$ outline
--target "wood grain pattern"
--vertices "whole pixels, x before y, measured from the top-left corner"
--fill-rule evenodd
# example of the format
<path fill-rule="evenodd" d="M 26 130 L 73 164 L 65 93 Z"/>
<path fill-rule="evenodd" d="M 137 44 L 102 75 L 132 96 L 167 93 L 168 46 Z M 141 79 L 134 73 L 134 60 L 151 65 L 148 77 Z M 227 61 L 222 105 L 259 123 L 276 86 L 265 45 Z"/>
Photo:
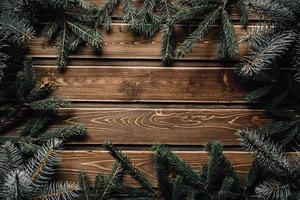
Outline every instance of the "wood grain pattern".
<path fill-rule="evenodd" d="M 62 96 L 73 101 L 114 102 L 191 102 L 236 103 L 244 103 L 244 97 L 248 90 L 235 81 L 232 69 L 216 68 L 212 68 L 208 69 L 204 68 L 165 68 L 149 67 L 145 68 L 141 67 L 91 67 L 85 66 L 69 68 L 64 74 L 58 72 L 56 66 L 50 67 L 36 67 L 35 69 L 41 81 L 49 81 L 54 82 L 57 87 L 54 95 Z"/>
<path fill-rule="evenodd" d="M 61 116 L 61 120 L 63 124 L 84 123 L 88 129 L 88 134 L 84 140 L 72 141 L 71 144 L 85 144 L 89 145 L 102 144 L 105 142 L 110 141 L 115 144 L 130 145 L 151 145 L 155 143 L 175 145 L 184 145 L 188 146 L 195 145 L 204 145 L 208 142 L 214 140 L 218 140 L 227 145 L 239 145 L 235 133 L 237 129 L 248 127 L 257 127 L 270 121 L 270 119 L 264 115 L 263 111 L 258 110 L 240 109 L 196 109 L 156 108 L 74 108 L 72 109 L 61 109 L 59 112 Z"/>
<path fill-rule="evenodd" d="M 106 58 L 147 59 L 154 59 L 161 60 L 161 34 L 157 34 L 154 38 L 148 40 L 140 36 L 136 36 L 132 31 L 128 25 L 121 23 L 114 23 L 112 27 L 112 32 L 110 33 L 104 32 L 104 47 L 101 53 L 96 53 L 89 47 L 83 48 L 71 56 L 73 58 L 79 58 L 83 59 L 94 58 Z M 217 28 L 216 26 L 207 37 L 194 48 L 192 52 L 182 59 L 185 60 L 219 60 L 217 53 L 218 45 Z M 49 43 L 47 39 L 43 37 L 38 37 L 29 44 L 29 49 L 28 53 L 35 58 L 47 58 L 56 56 L 56 47 L 55 43 Z M 182 41 L 193 28 L 189 26 L 178 26 L 176 30 L 178 40 L 178 44 Z M 235 30 L 239 39 L 243 33 L 243 28 L 240 26 L 235 26 Z M 247 51 L 245 46 L 241 45 L 240 47 L 241 55 L 245 55 Z"/>
<path fill-rule="evenodd" d="M 97 173 L 101 172 L 106 174 L 110 172 L 111 167 L 115 161 L 107 152 L 103 151 L 63 151 L 60 166 L 58 172 L 59 177 L 64 180 L 72 181 L 76 181 L 76 175 L 78 175 L 79 171 L 83 171 L 87 172 L 90 176 L 93 181 Z M 135 165 L 138 168 L 146 175 L 153 184 L 157 185 L 157 182 L 155 172 L 152 161 L 152 153 L 148 151 L 124 151 L 132 161 Z M 251 164 L 252 159 L 250 154 L 245 152 L 224 152 L 226 157 L 228 158 L 239 175 L 243 179 L 247 171 Z M 207 152 L 199 151 L 181 151 L 179 152 L 173 152 L 177 155 L 191 165 L 194 169 L 199 170 L 203 165 L 207 164 L 208 160 Z M 125 182 L 135 185 L 135 183 L 132 179 L 125 175 Z"/>

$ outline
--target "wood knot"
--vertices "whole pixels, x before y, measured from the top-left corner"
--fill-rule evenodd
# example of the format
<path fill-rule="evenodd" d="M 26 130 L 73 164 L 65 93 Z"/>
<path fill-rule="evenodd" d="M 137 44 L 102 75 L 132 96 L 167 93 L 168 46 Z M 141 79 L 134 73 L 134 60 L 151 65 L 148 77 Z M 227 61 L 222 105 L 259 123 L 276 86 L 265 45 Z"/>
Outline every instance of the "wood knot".
<path fill-rule="evenodd" d="M 140 90 L 139 83 L 133 82 L 128 82 L 124 84 L 124 91 L 129 99 L 136 99 L 140 92 Z"/>

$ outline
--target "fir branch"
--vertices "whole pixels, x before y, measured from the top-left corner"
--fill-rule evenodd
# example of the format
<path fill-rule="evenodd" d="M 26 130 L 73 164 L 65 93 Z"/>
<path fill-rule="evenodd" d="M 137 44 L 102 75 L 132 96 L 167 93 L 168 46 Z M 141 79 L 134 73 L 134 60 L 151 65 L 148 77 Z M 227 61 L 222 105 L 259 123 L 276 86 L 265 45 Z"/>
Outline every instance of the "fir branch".
<path fill-rule="evenodd" d="M 37 111 L 52 111 L 62 107 L 67 107 L 69 106 L 69 102 L 64 99 L 60 97 L 57 97 L 54 96 L 41 100 L 29 103 L 26 105 L 31 109 Z"/>
<path fill-rule="evenodd" d="M 289 199 L 291 196 L 290 184 L 283 184 L 277 181 L 271 180 L 267 181 L 265 181 L 257 186 L 255 190 L 255 192 L 260 199 L 279 199 L 277 200 Z"/>
<path fill-rule="evenodd" d="M 192 51 L 192 49 L 196 46 L 199 41 L 203 40 L 206 35 L 211 29 L 216 20 L 220 15 L 221 6 L 219 8 L 212 12 L 208 15 L 206 17 L 199 25 L 197 29 L 185 39 L 183 43 L 179 46 L 176 52 L 176 57 L 183 57 L 188 53 Z"/>
<path fill-rule="evenodd" d="M 162 36 L 162 49 L 161 47 L 162 62 L 167 65 L 172 65 L 173 63 L 173 59 L 175 55 L 176 44 L 175 41 L 176 40 L 175 33 L 175 25 L 172 23 L 167 23 L 163 25 Z"/>
<path fill-rule="evenodd" d="M 70 199 L 74 199 L 78 198 L 80 190 L 80 188 L 78 184 L 69 182 L 53 182 L 36 191 L 34 193 L 31 199 L 34 200 L 51 200 Z"/>
<path fill-rule="evenodd" d="M 102 33 L 96 29 L 93 30 L 88 27 L 76 22 L 72 22 L 68 21 L 67 23 L 71 30 L 80 38 L 91 45 L 93 47 L 97 49 L 101 49 L 103 46 L 103 42 Z"/>
<path fill-rule="evenodd" d="M 112 169 L 109 175 L 106 177 L 100 174 L 96 177 L 96 184 L 95 182 L 96 189 L 96 193 L 97 199 L 102 200 L 109 199 L 110 195 L 112 195 L 113 191 L 117 186 L 121 185 L 121 183 L 123 175 L 123 169 L 121 164 L 120 163 L 116 163 L 118 164 L 113 165 Z"/>
<path fill-rule="evenodd" d="M 20 153 L 18 149 L 13 143 L 9 142 L 5 142 L 0 148 L 0 176 L 6 175 L 10 170 L 15 170 L 20 169 L 23 163 L 23 160 Z"/>
<path fill-rule="evenodd" d="M 119 3 L 121 1 L 119 0 L 107 0 L 107 1 L 102 8 L 100 8 L 97 14 L 97 19 L 95 23 L 96 25 L 96 27 L 104 27 L 107 31 L 111 31 L 111 27 L 112 21 L 111 16 L 110 16 L 113 11 Z"/>
<path fill-rule="evenodd" d="M 123 169 L 127 171 L 129 171 L 130 175 L 141 184 L 141 186 L 151 193 L 154 193 L 154 190 L 151 184 L 147 179 L 131 162 L 127 156 L 127 155 L 122 154 L 116 147 L 109 143 L 105 144 L 104 143 L 104 148 L 108 151 L 109 151 L 112 156 L 121 164 Z"/>
<path fill-rule="evenodd" d="M 239 53 L 239 48 L 236 35 L 232 24 L 228 14 L 226 10 L 223 8 L 221 12 L 222 24 L 221 23 L 220 36 L 220 43 L 218 51 L 219 57 L 222 59 L 228 59 L 237 58 Z"/>
<path fill-rule="evenodd" d="M 54 174 L 55 170 L 56 165 L 57 167 L 58 161 L 58 156 L 56 150 L 57 150 L 61 149 L 62 143 L 62 141 L 56 139 L 50 140 L 44 146 L 37 151 L 33 158 L 32 157 L 26 165 L 26 173 L 30 176 L 31 184 L 35 187 L 39 187 L 48 182 L 53 177 L 50 177 Z M 55 189 L 50 186 L 49 190 Z"/>
<path fill-rule="evenodd" d="M 123 18 L 124 22 L 128 23 L 134 31 L 138 31 L 139 29 L 139 25 L 138 12 L 132 0 L 123 0 L 123 13 L 124 11 Z"/>
<path fill-rule="evenodd" d="M 296 19 L 292 11 L 276 2 L 267 1 L 261 0 L 251 0 L 248 5 L 251 10 L 267 18 L 275 19 L 278 23 L 282 23 L 288 25 L 288 23 L 292 23 L 296 21 Z"/>
<path fill-rule="evenodd" d="M 81 194 L 80 198 L 84 200 L 91 200 L 95 197 L 91 196 L 93 195 L 91 189 L 91 185 L 90 180 L 87 174 L 88 173 L 82 172 L 80 172 L 78 176 L 79 184 L 81 190 Z"/>
<path fill-rule="evenodd" d="M 244 148 L 251 152 L 254 152 L 256 157 L 257 158 L 259 163 L 263 168 L 266 172 L 271 173 L 275 176 L 288 177 L 292 176 L 293 172 L 293 168 L 286 158 L 285 157 L 279 145 L 277 145 L 269 140 L 260 135 L 259 135 L 253 130 L 246 129 L 244 130 L 239 130 L 237 133 L 242 144 Z"/>
<path fill-rule="evenodd" d="M 70 138 L 71 137 L 77 136 L 82 137 L 86 135 L 86 127 L 82 124 L 73 124 L 75 125 L 71 125 L 60 128 L 56 128 L 50 129 L 46 131 L 42 134 L 41 134 L 36 138 L 40 141 L 45 141 L 56 138 L 63 140 L 66 140 Z"/>
<path fill-rule="evenodd" d="M 242 60 L 242 65 L 240 69 L 239 70 L 239 74 L 242 76 L 248 76 L 250 77 L 259 73 L 264 70 L 265 70 L 269 67 L 287 52 L 294 41 L 295 37 L 294 33 L 289 31 L 287 31 L 275 36 L 272 39 L 267 46 L 264 47 L 255 52 L 251 52 L 249 56 L 245 56 Z"/>
<path fill-rule="evenodd" d="M 68 32 L 66 23 L 64 23 L 63 26 L 62 30 L 60 32 L 58 37 L 57 38 L 57 64 L 59 69 L 61 70 L 65 70 L 67 65 L 68 65 L 69 53 L 70 53 L 69 50 L 68 41 L 69 43 L 69 32 Z"/>
<path fill-rule="evenodd" d="M 20 45 L 25 44 L 34 38 L 34 34 L 35 34 L 34 30 L 30 23 L 27 19 L 21 18 L 10 13 L 3 12 L 0 16 L 0 35 L 4 41 L 5 40 L 6 40 L 13 43 L 18 44 Z"/>
<path fill-rule="evenodd" d="M 11 171 L 6 177 L 5 181 L 3 185 L 3 189 L 4 193 L 3 196 L 8 199 L 16 199 L 18 200 L 27 199 L 31 192 L 32 192 L 30 186 L 29 187 L 30 181 L 30 180 L 28 176 L 24 171 L 20 170 L 14 170 L 16 171 Z"/>

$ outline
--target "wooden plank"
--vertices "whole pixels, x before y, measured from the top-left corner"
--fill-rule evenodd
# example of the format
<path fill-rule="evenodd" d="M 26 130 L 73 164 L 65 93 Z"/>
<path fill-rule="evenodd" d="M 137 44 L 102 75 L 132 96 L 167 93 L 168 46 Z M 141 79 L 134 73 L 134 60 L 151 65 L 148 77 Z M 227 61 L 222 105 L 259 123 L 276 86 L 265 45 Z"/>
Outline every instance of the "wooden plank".
<path fill-rule="evenodd" d="M 101 53 L 96 53 L 89 47 L 83 48 L 71 56 L 73 58 L 79 58 L 83 59 L 94 58 L 112 58 L 117 59 L 121 58 L 132 59 L 154 59 L 161 60 L 161 34 L 157 34 L 154 38 L 146 40 L 145 38 L 135 35 L 127 24 L 119 23 L 113 24 L 111 33 L 104 32 L 104 47 Z M 193 50 L 192 52 L 182 59 L 187 60 L 219 60 L 217 55 L 218 43 L 217 32 L 218 27 L 215 27 L 213 31 L 206 37 L 205 41 L 200 42 Z M 56 58 L 56 47 L 55 43 L 49 43 L 47 39 L 43 37 L 38 37 L 29 44 L 29 49 L 28 53 L 35 58 Z M 192 27 L 178 27 L 176 33 L 177 31 L 178 44 L 187 36 L 187 33 L 191 31 Z M 238 38 L 243 34 L 243 28 L 240 26 L 235 26 L 235 28 Z M 240 48 L 241 55 L 245 55 L 247 51 L 245 46 L 241 45 Z"/>
<path fill-rule="evenodd" d="M 120 18 L 122 17 L 122 13 L 123 5 L 121 2 L 116 8 L 112 14 L 111 16 L 114 18 Z M 241 17 L 240 16 L 238 13 L 238 11 L 236 6 L 235 3 L 232 7 L 231 15 L 230 15 L 232 20 L 240 20 Z M 99 6 L 103 6 L 107 0 L 93 0 L 90 2 L 92 2 Z M 142 0 L 133 0 L 133 2 L 138 8 L 142 6 L 143 2 Z M 249 15 L 249 20 L 257 20 L 258 18 L 259 17 L 252 14 Z M 172 1 L 175 2 L 175 0 Z"/>
<path fill-rule="evenodd" d="M 88 133 L 84 140 L 73 141 L 69 144 L 76 144 L 95 145 L 104 143 L 111 140 L 114 144 L 129 145 L 151 145 L 155 143 L 174 145 L 184 145 L 188 146 L 195 145 L 204 145 L 208 142 L 214 140 L 218 140 L 227 145 L 239 145 L 235 133 L 237 129 L 248 127 L 257 127 L 271 121 L 261 110 L 241 109 L 216 109 L 166 108 L 160 108 L 80 108 L 60 109 L 61 120 L 62 124 L 84 123 L 87 127 Z"/>
<path fill-rule="evenodd" d="M 107 152 L 103 151 L 63 151 L 60 166 L 58 170 L 58 175 L 62 180 L 73 181 L 77 181 L 76 178 L 80 171 L 84 171 L 88 173 L 93 181 L 97 173 L 101 172 L 106 174 L 110 172 L 111 167 L 115 161 Z M 155 171 L 153 167 L 152 157 L 152 153 L 148 151 L 124 151 L 132 161 L 136 167 L 140 169 L 142 173 L 148 177 L 151 182 L 155 185 L 157 185 L 156 175 Z M 247 171 L 251 164 L 251 157 L 250 153 L 238 151 L 232 152 L 226 151 L 228 152 L 224 152 L 226 157 L 228 158 L 239 175 L 243 180 L 247 172 Z M 208 157 L 206 152 L 200 151 L 178 151 L 174 153 L 191 165 L 194 169 L 199 170 L 204 165 L 208 162 Z M 126 175 L 124 178 L 127 183 L 135 185 L 136 183 L 130 178 Z"/>
<path fill-rule="evenodd" d="M 56 66 L 47 67 L 36 67 L 35 69 L 41 81 L 52 81 L 57 87 L 54 95 L 62 96 L 70 100 L 75 101 L 110 102 L 186 102 L 209 103 L 245 103 L 244 97 L 247 92 L 246 88 L 234 80 L 234 74 L 233 69 L 219 68 L 192 68 L 187 67 L 181 68 L 149 67 L 91 67 L 85 66 L 71 67 L 63 74 L 58 72 Z"/>

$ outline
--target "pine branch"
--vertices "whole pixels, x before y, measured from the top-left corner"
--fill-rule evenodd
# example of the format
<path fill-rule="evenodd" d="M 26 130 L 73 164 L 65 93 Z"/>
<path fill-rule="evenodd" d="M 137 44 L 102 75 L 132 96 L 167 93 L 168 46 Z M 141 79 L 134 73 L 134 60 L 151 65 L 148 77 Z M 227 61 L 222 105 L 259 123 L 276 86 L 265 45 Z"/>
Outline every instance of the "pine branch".
<path fill-rule="evenodd" d="M 25 44 L 34 38 L 34 34 L 35 34 L 34 30 L 29 21 L 23 18 L 21 18 L 10 13 L 3 12 L 0 16 L 0 35 L 2 38 L 4 40 L 21 45 Z"/>
<path fill-rule="evenodd" d="M 5 142 L 0 148 L 0 176 L 2 175 L 6 175 L 11 170 L 15 170 L 20 169 L 22 164 L 23 164 L 23 160 L 20 153 L 18 149 L 13 143 L 9 142 Z"/>
<path fill-rule="evenodd" d="M 134 31 L 138 31 L 139 29 L 139 25 L 138 12 L 132 0 L 123 0 L 123 13 L 124 11 L 123 18 L 124 22 L 128 23 Z"/>
<path fill-rule="evenodd" d="M 246 129 L 244 130 L 239 130 L 237 133 L 242 144 L 244 148 L 251 152 L 254 152 L 256 157 L 257 158 L 259 163 L 267 173 L 271 173 L 275 176 L 288 177 L 292 176 L 293 172 L 293 168 L 286 158 L 285 157 L 280 147 L 269 140 L 260 135 L 259 135 L 253 130 Z"/>
<path fill-rule="evenodd" d="M 113 194 L 113 190 L 118 186 L 121 185 L 121 181 L 123 176 L 123 169 L 121 164 L 120 163 L 116 163 L 118 164 L 113 165 L 112 169 L 109 175 L 106 177 L 100 174 L 96 177 L 96 184 L 95 182 L 96 189 L 96 193 L 97 199 L 102 200 L 110 199 L 108 198 Z"/>
<path fill-rule="evenodd" d="M 94 30 L 93 30 L 88 27 L 76 22 L 72 22 L 68 21 L 67 23 L 71 30 L 80 38 L 91 45 L 93 47 L 97 49 L 101 49 L 103 46 L 103 42 L 102 33 L 96 29 Z"/>
<path fill-rule="evenodd" d="M 128 173 L 136 180 L 140 183 L 142 187 L 146 189 L 148 192 L 153 193 L 154 193 L 154 190 L 151 184 L 148 180 L 131 162 L 128 157 L 120 152 L 116 147 L 109 143 L 105 144 L 104 143 L 104 148 L 108 151 L 109 151 L 112 156 L 121 164 L 123 169 L 130 172 Z"/>
<path fill-rule="evenodd" d="M 42 186 L 50 180 L 55 171 L 55 167 L 57 166 L 58 162 L 58 156 L 56 150 L 60 149 L 63 143 L 59 140 L 55 139 L 54 140 L 50 140 L 41 148 L 37 151 L 33 158 L 30 159 L 26 166 L 26 172 L 30 177 L 31 183 L 33 186 L 38 188 Z M 51 187 L 50 185 L 49 190 L 56 189 Z"/>
<path fill-rule="evenodd" d="M 223 8 L 221 12 L 222 22 L 220 32 L 220 43 L 218 51 L 219 57 L 222 59 L 230 59 L 237 58 L 239 53 L 239 48 L 236 35 L 232 24 L 228 14 L 226 10 Z"/>
<path fill-rule="evenodd" d="M 74 183 L 64 182 L 53 182 L 36 191 L 31 199 L 34 200 L 50 200 L 69 199 L 75 199 L 79 197 L 80 188 L 78 184 Z"/>
<path fill-rule="evenodd" d="M 26 105 L 31 109 L 37 111 L 52 111 L 62 107 L 67 107 L 69 106 L 69 102 L 68 102 L 64 99 L 60 97 L 57 97 L 54 96 L 41 100 L 29 103 Z"/>
<path fill-rule="evenodd" d="M 286 24 L 287 25 L 290 23 L 296 22 L 296 19 L 292 11 L 288 9 L 289 8 L 283 6 L 278 3 L 269 1 L 257 0 L 251 0 L 248 5 L 251 10 L 267 18 L 275 19 L 278 23 Z"/>
<path fill-rule="evenodd" d="M 290 185 L 288 184 L 283 184 L 277 181 L 271 180 L 267 181 L 265 181 L 256 187 L 255 192 L 260 199 L 276 199 L 281 200 L 286 199 L 290 199 L 291 195 Z"/>
<path fill-rule="evenodd" d="M 68 41 L 69 43 L 69 34 L 68 32 L 66 22 L 65 24 L 64 22 L 63 27 L 57 38 L 57 64 L 59 69 L 61 70 L 65 70 L 67 65 L 68 65 L 69 53 L 70 53 L 69 50 Z"/>
<path fill-rule="evenodd" d="M 248 15 L 248 11 L 249 13 L 248 8 L 247 1 L 245 0 L 238 0 L 237 3 L 237 5 L 238 11 L 241 17 L 241 20 L 240 21 L 243 26 L 247 26 L 249 22 Z"/>
<path fill-rule="evenodd" d="M 81 190 L 81 194 L 80 198 L 84 200 L 92 200 L 94 198 L 91 190 L 91 185 L 89 177 L 88 177 L 87 173 L 83 172 L 80 172 L 78 176 L 79 184 Z"/>
<path fill-rule="evenodd" d="M 206 17 L 199 25 L 197 29 L 185 39 L 183 43 L 179 46 L 176 52 L 176 57 L 184 57 L 187 53 L 191 52 L 194 47 L 196 46 L 199 41 L 203 40 L 205 36 L 211 29 L 216 20 L 220 15 L 220 11 L 221 7 L 219 7 L 219 8 L 212 12 L 208 15 Z"/>
<path fill-rule="evenodd" d="M 7 175 L 2 189 L 4 192 L 3 197 L 9 199 L 27 199 L 31 192 L 32 192 L 30 186 L 29 187 L 30 181 L 30 180 L 27 174 L 23 171 L 19 170 L 14 170 L 16 171 L 12 171 L 8 174 Z"/>
<path fill-rule="evenodd" d="M 56 138 L 63 140 L 66 140 L 72 137 L 78 136 L 76 137 L 82 137 L 86 135 L 86 127 L 82 124 L 76 124 L 72 125 L 66 126 L 62 128 L 56 128 L 50 129 L 41 134 L 36 138 L 41 141 L 45 141 Z"/>
<path fill-rule="evenodd" d="M 242 76 L 253 76 L 268 68 L 269 67 L 286 53 L 289 49 L 292 44 L 293 44 L 295 37 L 294 33 L 292 32 L 287 31 L 275 36 L 272 39 L 267 46 L 264 47 L 255 52 L 250 52 L 250 56 L 245 56 L 242 60 L 242 65 L 240 69 L 239 70 L 239 74 Z"/>
<path fill-rule="evenodd" d="M 120 0 L 107 0 L 107 1 L 103 7 L 98 11 L 97 16 L 96 27 L 101 27 L 103 26 L 107 31 L 111 31 L 111 28 L 112 20 L 110 16 L 113 11 L 117 6 L 119 4 Z"/>
<path fill-rule="evenodd" d="M 162 62 L 167 65 L 172 65 L 173 63 L 173 59 L 175 55 L 176 44 L 175 29 L 175 25 L 172 23 L 167 23 L 163 25 L 162 36 L 162 49 L 161 47 Z"/>

